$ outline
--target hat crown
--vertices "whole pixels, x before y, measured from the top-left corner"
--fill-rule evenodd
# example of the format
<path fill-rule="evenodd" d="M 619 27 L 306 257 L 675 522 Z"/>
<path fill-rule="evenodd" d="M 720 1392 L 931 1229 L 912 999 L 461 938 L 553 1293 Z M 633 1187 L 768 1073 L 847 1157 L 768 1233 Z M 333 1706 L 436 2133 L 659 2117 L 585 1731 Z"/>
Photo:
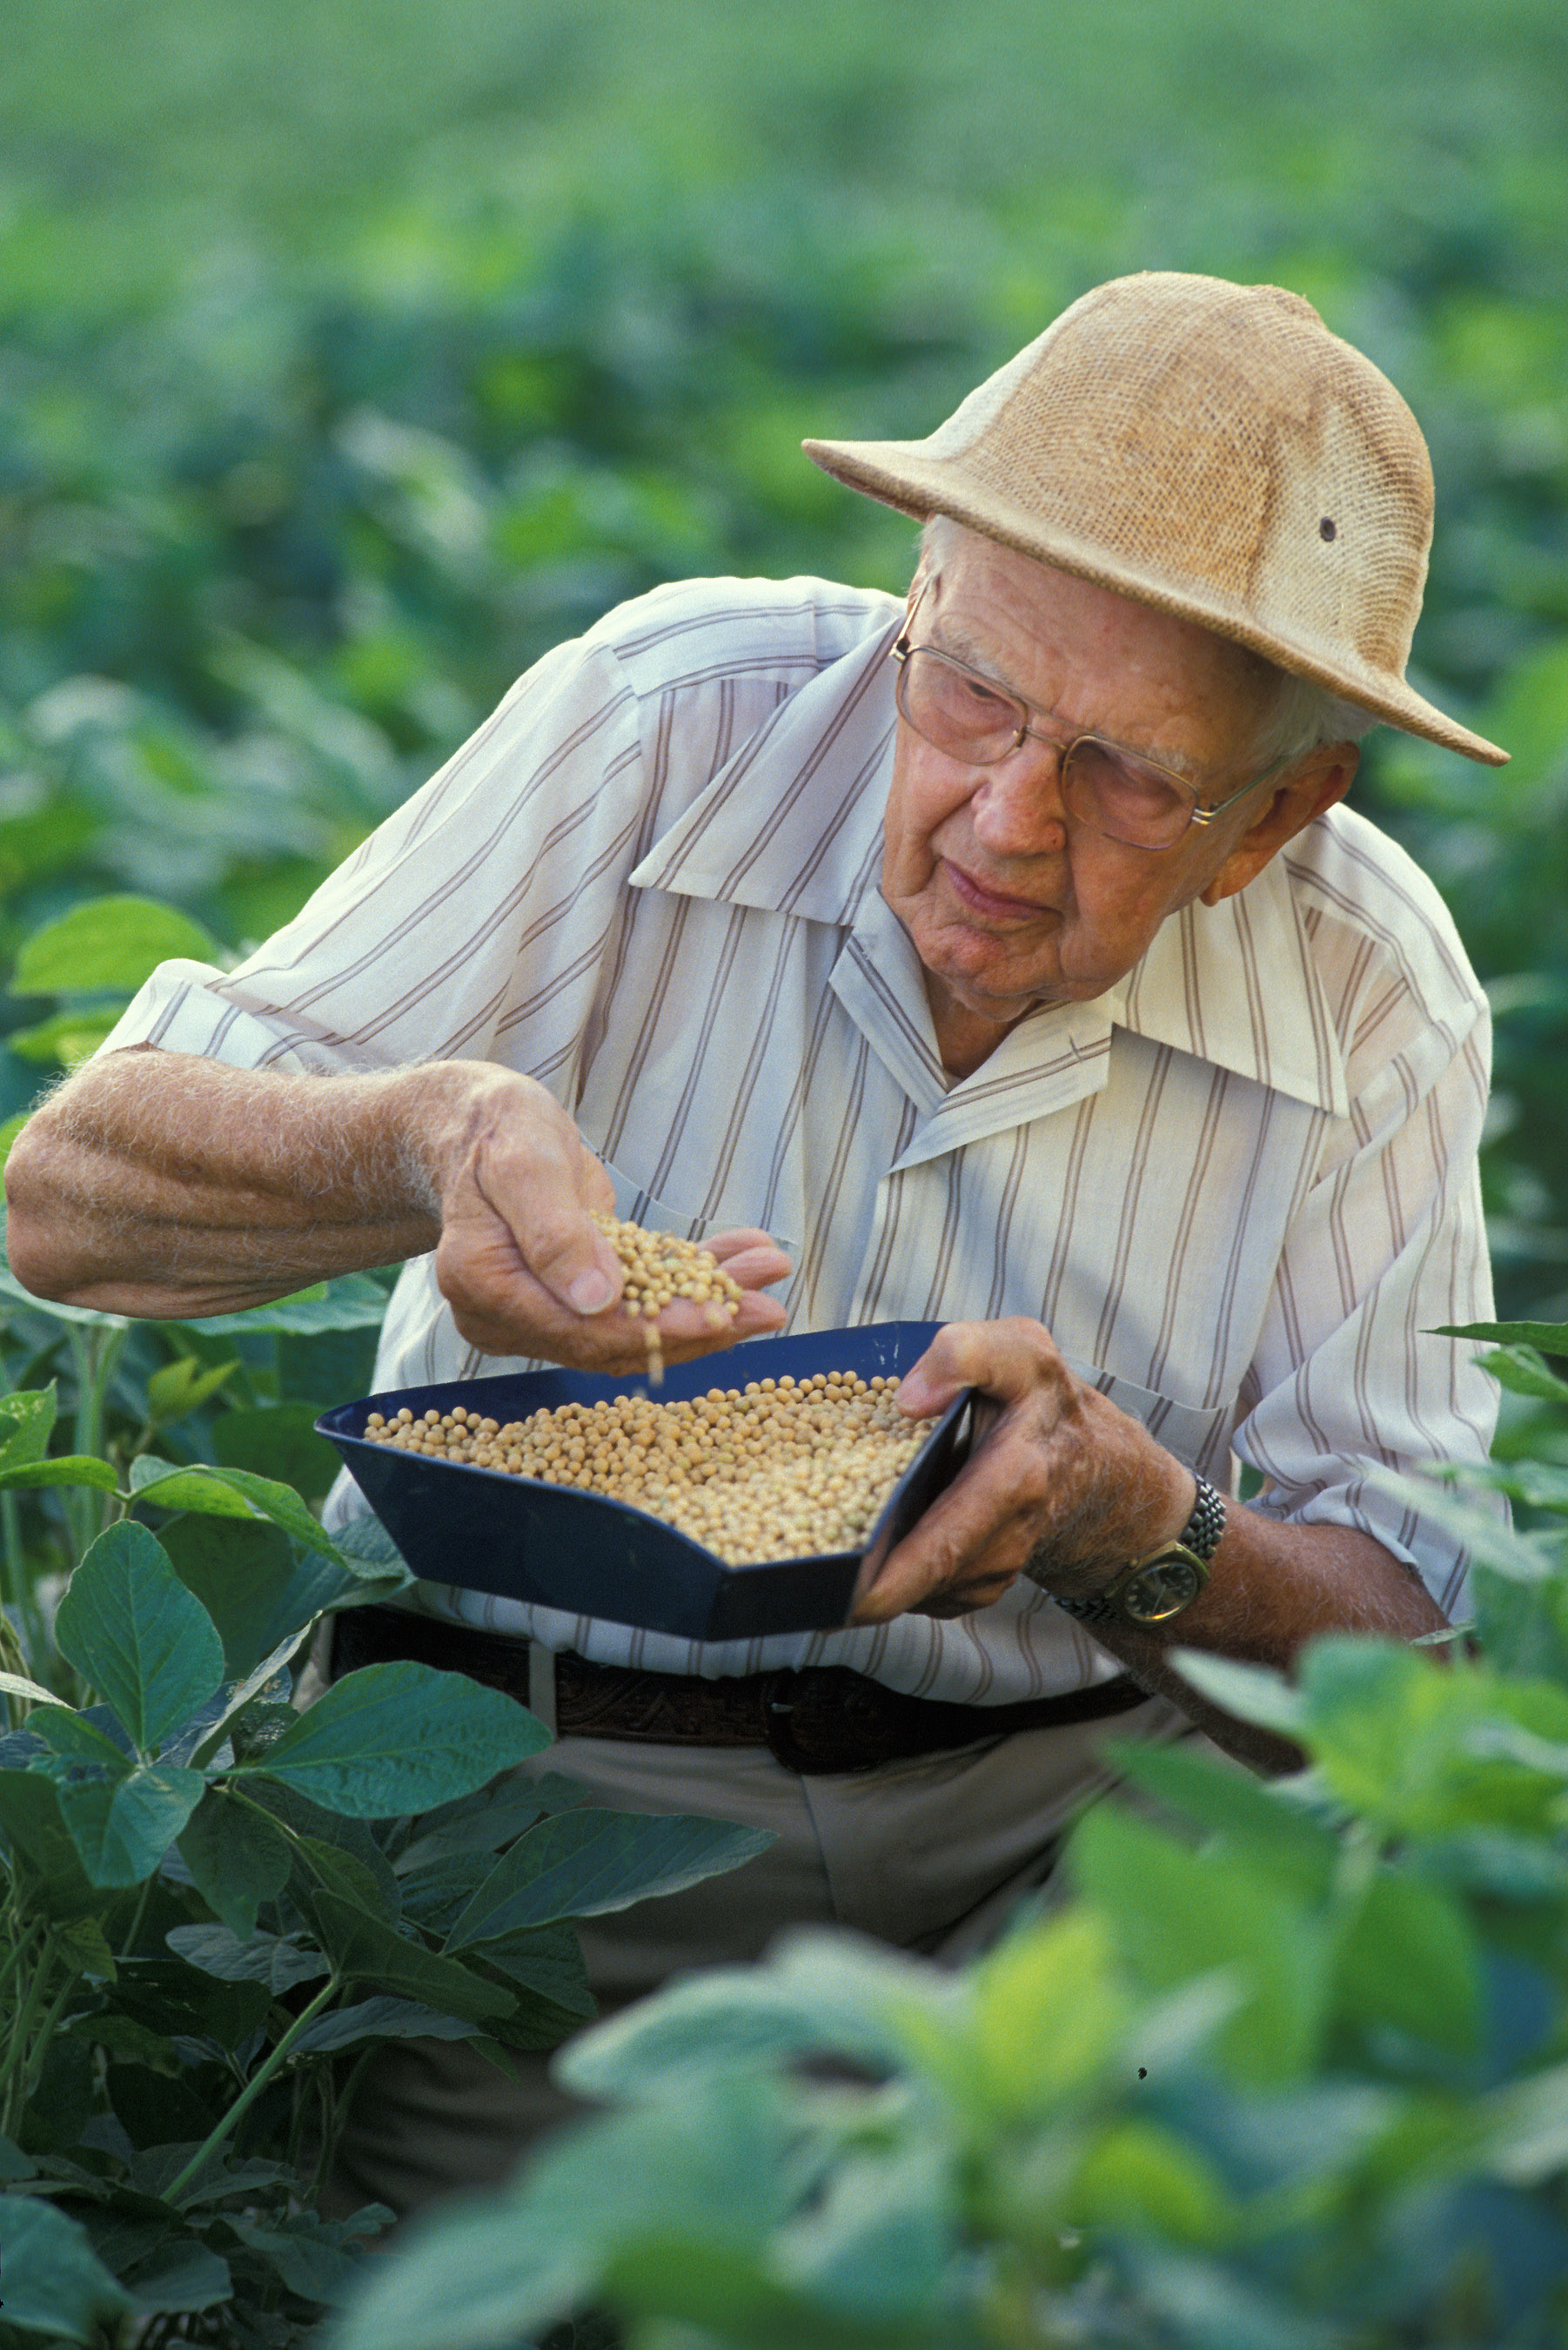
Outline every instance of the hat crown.
<path fill-rule="evenodd" d="M 1401 396 L 1372 363 L 1329 332 L 1310 303 L 1285 289 L 1153 272 L 1112 282 L 1087 294 L 971 396 L 925 445 L 1031 512 L 1063 537 L 1106 551 L 1152 585 L 1210 593 L 1259 627 L 1349 652 L 1370 671 L 1404 671 L 1424 588 L 1434 505 L 1429 460 L 1417 423 Z"/>

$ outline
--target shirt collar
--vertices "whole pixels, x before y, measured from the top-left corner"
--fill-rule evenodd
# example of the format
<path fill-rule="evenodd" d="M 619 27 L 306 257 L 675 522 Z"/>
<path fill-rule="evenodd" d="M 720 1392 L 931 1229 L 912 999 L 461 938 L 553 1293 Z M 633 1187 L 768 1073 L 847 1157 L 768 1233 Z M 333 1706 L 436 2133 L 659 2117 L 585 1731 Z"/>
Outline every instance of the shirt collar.
<path fill-rule="evenodd" d="M 1197 901 L 1166 921 L 1128 978 L 1094 1003 L 1044 1007 L 1019 1024 L 973 1076 L 950 1087 L 940 1066 L 914 949 L 879 892 L 883 813 L 891 774 L 895 725 L 893 680 L 886 657 L 902 622 L 901 607 L 879 629 L 787 697 L 719 772 L 630 875 L 630 884 L 826 921 L 850 933 L 833 975 L 835 992 L 923 1117 L 911 1150 L 919 1159 L 1059 1108 L 1106 1084 L 1111 1034 L 1116 1027 L 1222 1067 L 1337 1118 L 1349 1114 L 1344 1057 L 1283 859 L 1277 857 L 1243 891 L 1211 909 Z"/>

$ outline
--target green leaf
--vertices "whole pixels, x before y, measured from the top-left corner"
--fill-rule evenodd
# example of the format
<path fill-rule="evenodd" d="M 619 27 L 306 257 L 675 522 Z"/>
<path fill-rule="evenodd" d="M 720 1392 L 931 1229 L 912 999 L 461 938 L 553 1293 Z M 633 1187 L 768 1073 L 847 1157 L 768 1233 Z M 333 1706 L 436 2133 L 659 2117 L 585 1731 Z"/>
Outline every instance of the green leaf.
<path fill-rule="evenodd" d="M 188 2239 L 171 2238 L 161 2244 L 149 2257 L 123 2272 L 123 2282 L 133 2296 L 138 2314 L 147 2315 L 202 2311 L 232 2299 L 234 2282 L 227 2262 L 212 2248 Z"/>
<path fill-rule="evenodd" d="M 774 1841 L 770 1833 L 694 1816 L 633 1814 L 585 1807 L 543 1822 L 515 1843 L 487 1875 L 447 1936 L 447 1949 L 458 1950 L 566 1918 L 604 1914 L 676 1890 L 745 1864 Z"/>
<path fill-rule="evenodd" d="M 145 1454 L 131 1464 L 130 1487 L 137 1499 L 163 1509 L 186 1510 L 223 1517 L 268 1520 L 279 1526 L 304 1547 L 342 1565 L 341 1555 L 298 1494 L 288 1486 L 240 1469 L 208 1463 L 186 1468 Z"/>
<path fill-rule="evenodd" d="M 237 2213 L 224 2213 L 224 2223 L 252 2252 L 266 2262 L 291 2293 L 313 2303 L 334 2306 L 348 2299 L 364 2276 L 363 2260 L 344 2247 L 344 2228 L 302 2216 L 272 2227 Z M 306 2038 L 335 2018 L 326 2014 L 317 2020 Z"/>
<path fill-rule="evenodd" d="M 416 2001 L 382 1995 L 345 2007 L 330 2009 L 317 2018 L 295 2044 L 296 2055 L 331 2054 L 368 2040 L 403 2037 L 424 2037 L 451 2040 L 472 2037 L 479 2026 Z"/>
<path fill-rule="evenodd" d="M 67 1920 L 108 1907 L 104 1894 L 89 1883 L 61 1812 L 53 1781 L 38 1771 L 0 1770 L 0 1826 L 12 1851 L 32 1873 L 36 1884 L 34 1898 L 50 1918 Z"/>
<path fill-rule="evenodd" d="M 91 1455 L 62 1455 L 0 1471 L 0 1491 L 67 1487 L 89 1488 L 109 1493 L 119 1490 L 116 1471 L 108 1461 Z"/>
<path fill-rule="evenodd" d="M 171 2038 L 158 2033 L 133 2017 L 109 2008 L 75 2016 L 62 2028 L 124 2061 L 137 2064 L 167 2078 L 179 2078 L 184 2067 Z"/>
<path fill-rule="evenodd" d="M 1563 2064 L 1499 2089 L 1487 2102 L 1488 2166 L 1492 2174 L 1521 2188 L 1535 2188 L 1568 2169 L 1568 2064 Z"/>
<path fill-rule="evenodd" d="M 265 1305 L 202 1318 L 192 1326 L 211 1336 L 250 1335 L 310 1336 L 333 1331 L 379 1327 L 388 1307 L 388 1292 L 368 1274 L 352 1274 L 314 1285 Z M 167 1325 L 171 1331 L 181 1326 Z"/>
<path fill-rule="evenodd" d="M 1169 1659 L 1176 1670 L 1202 1696 L 1239 1721 L 1249 1722 L 1293 1739 L 1298 1737 L 1304 1715 L 1299 1694 L 1281 1674 L 1272 1669 L 1185 1648 L 1172 1648 Z"/>
<path fill-rule="evenodd" d="M 15 1391 L 0 1401 L 0 1471 L 42 1461 L 57 1416 L 57 1386 L 53 1381 L 43 1390 Z"/>
<path fill-rule="evenodd" d="M 98 1725 L 51 1698 L 47 1705 L 36 1708 L 29 1719 L 28 1728 L 45 1742 L 53 1753 L 76 1761 L 95 1764 L 122 1774 L 130 1768 L 130 1757 Z"/>
<path fill-rule="evenodd" d="M 197 1409 L 219 1391 L 239 1366 L 237 1359 L 205 1367 L 190 1356 L 183 1356 L 154 1371 L 148 1379 L 148 1404 L 150 1422 L 155 1426 L 176 1420 Z"/>
<path fill-rule="evenodd" d="M 1220 2175 L 1190 2141 L 1143 2121 L 1115 2123 L 1093 2141 L 1069 2192 L 1065 2212 L 1075 2227 L 1112 2230 L 1121 2235 L 1152 2236 L 1182 2244 L 1216 2245 L 1224 2241 L 1235 2224 L 1235 2206 Z"/>
<path fill-rule="evenodd" d="M 189 1965 L 222 1981 L 261 1985 L 275 1999 L 300 1983 L 319 1979 L 329 1970 L 321 1953 L 290 1938 L 256 1934 L 243 1942 L 224 1925 L 192 1924 L 171 1928 L 164 1938 L 169 1947 Z"/>
<path fill-rule="evenodd" d="M 52 1767 L 60 1810 L 90 1883 L 102 1887 L 124 1887 L 140 1883 L 153 1874 L 200 1801 L 205 1783 L 199 1773 L 161 1763 L 120 1764 L 117 1773 L 99 1765 L 61 1760 Z"/>
<path fill-rule="evenodd" d="M 1173 1812 L 1218 1835 L 1225 1843 L 1244 1848 L 1258 1864 L 1314 1900 L 1326 1897 L 1341 1850 L 1339 1839 L 1289 1799 L 1231 1763 L 1184 1744 L 1127 1741 L 1106 1742 L 1106 1750 L 1122 1776 L 1158 1798 Z"/>
<path fill-rule="evenodd" d="M 1124 1964 L 1153 1991 L 1166 1992 L 1205 1974 L 1231 1970 L 1243 1997 L 1219 2033 L 1216 2045 L 1230 2070 L 1249 2086 L 1270 2087 L 1302 2079 L 1316 2056 L 1327 1984 L 1323 1929 L 1305 1907 L 1253 1866 L 1216 1852 L 1194 1853 L 1106 1803 L 1091 1809 L 1075 1831 L 1069 1852 L 1073 1877 L 1084 1893 L 1110 1920 Z"/>
<path fill-rule="evenodd" d="M 171 907 L 143 897 L 116 894 L 80 904 L 26 940 L 19 950 L 10 986 L 14 995 L 32 995 L 116 990 L 134 993 L 161 962 L 180 958 L 212 963 L 222 962 L 218 944 L 200 924 Z"/>
<path fill-rule="evenodd" d="M 115 1711 L 140 1752 L 146 1753 L 212 1697 L 223 1680 L 223 1645 L 207 1612 L 177 1578 L 161 1544 L 142 1526 L 123 1521 L 107 1529 L 89 1547 L 59 1604 L 55 1634 L 63 1655 Z"/>
<path fill-rule="evenodd" d="M 1480 1357 L 1480 1367 L 1491 1373 L 1507 1390 L 1534 1399 L 1559 1403 L 1568 1400 L 1568 1382 L 1551 1371 L 1539 1350 L 1521 1345 L 1496 1349 Z"/>
<path fill-rule="evenodd" d="M 96 2255 L 85 2229 L 45 2200 L 32 2196 L 0 2197 L 0 2285 L 7 2324 L 91 2348 L 134 2305 L 129 2294 Z"/>
<path fill-rule="evenodd" d="M 452 1804 L 436 1808 L 420 1821 L 418 1830 L 396 1860 L 399 1877 L 408 1877 L 441 1862 L 483 1852 L 494 1852 L 546 1815 L 581 1807 L 590 1800 L 587 1787 L 552 1771 L 509 1777 Z"/>
<path fill-rule="evenodd" d="M 549 1743 L 549 1733 L 525 1710 L 500 1692 L 409 1660 L 367 1666 L 334 1684 L 265 1753 L 242 1770 L 286 1783 L 327 1809 L 365 1820 L 416 1813 L 469 1793 Z"/>
<path fill-rule="evenodd" d="M 1439 1326 L 1434 1334 L 1492 1342 L 1503 1347 L 1526 1347 L 1548 1355 L 1568 1357 L 1568 1324 L 1531 1321 L 1480 1323 L 1462 1326 Z"/>
<path fill-rule="evenodd" d="M 200 1601 L 218 1628 L 223 1645 L 225 1678 L 240 1679 L 294 1636 L 299 1637 L 317 1615 L 364 1587 L 358 1575 L 312 1552 L 298 1556 L 282 1530 L 268 1523 L 190 1515 L 165 1528 L 161 1536 L 178 1578 Z"/>
<path fill-rule="evenodd" d="M 589 1985 L 580 1941 L 569 1924 L 563 1922 L 551 1927 L 529 1930 L 485 1943 L 481 1953 L 486 1964 L 499 1969 L 517 1986 L 580 2020 L 593 2018 L 598 2011 Z"/>
<path fill-rule="evenodd" d="M 123 1006 L 119 1003 L 110 1007 L 58 1011 L 39 1023 L 11 1032 L 5 1040 L 8 1048 L 25 1060 L 36 1066 L 74 1067 L 95 1053 L 118 1024 Z"/>
<path fill-rule="evenodd" d="M 59 1706 L 61 1702 L 54 1691 L 21 1675 L 6 1671 L 0 1671 L 0 1693 L 24 1698 L 35 1703 Z"/>
<path fill-rule="evenodd" d="M 337 1844 L 306 1835 L 300 1837 L 296 1855 L 296 1891 L 302 1904 L 312 1903 L 324 1890 L 362 1910 L 366 1915 L 387 1923 L 394 1923 L 400 1914 L 400 1888 L 393 1873 L 382 1859 L 378 1866 Z"/>
<path fill-rule="evenodd" d="M 333 1893 L 317 1895 L 314 1906 L 333 1965 L 345 1979 L 370 1982 L 380 1991 L 426 2003 L 441 2013 L 478 2023 L 510 2012 L 515 2004 L 511 1993 L 484 1981 L 453 1959 L 435 1955 Z"/>
<path fill-rule="evenodd" d="M 250 1471 L 296 1489 L 308 1501 L 321 1501 L 331 1486 L 341 1464 L 334 1447 L 314 1431 L 317 1407 L 308 1402 L 290 1401 L 270 1406 L 224 1411 L 213 1429 L 213 1449 L 221 1465 Z"/>
<path fill-rule="evenodd" d="M 242 1944 L 254 1932 L 258 1908 L 283 1891 L 292 1863 L 288 1842 L 275 1825 L 254 1806 L 216 1786 L 209 1786 L 178 1839 L 180 1852 L 202 1898 Z"/>
<path fill-rule="evenodd" d="M 1480 2036 L 1481 1985 L 1479 1945 L 1459 1903 L 1439 1887 L 1386 1866 L 1369 1879 L 1354 1911 L 1341 1927 L 1329 2003 L 1337 2017 L 1363 2028 L 1388 2027 L 1462 2058 L 1475 2053 Z"/>

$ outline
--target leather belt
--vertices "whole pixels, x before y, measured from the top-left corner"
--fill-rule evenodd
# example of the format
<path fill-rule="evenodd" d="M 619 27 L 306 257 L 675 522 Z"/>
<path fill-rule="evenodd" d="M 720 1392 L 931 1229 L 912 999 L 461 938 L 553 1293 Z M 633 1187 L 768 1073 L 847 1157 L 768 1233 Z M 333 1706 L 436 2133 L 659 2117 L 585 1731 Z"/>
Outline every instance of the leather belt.
<path fill-rule="evenodd" d="M 556 1656 L 556 1726 L 560 1734 L 680 1745 L 767 1747 L 781 1763 L 805 1776 L 846 1773 L 1029 1731 L 1064 1727 L 1116 1715 L 1147 1702 L 1149 1695 L 1127 1676 L 1056 1696 L 995 1707 L 950 1703 L 905 1695 L 844 1667 L 810 1667 L 713 1679 L 598 1665 L 566 1651 Z M 407 1659 L 462 1674 L 528 1703 L 530 1644 L 374 1603 L 339 1614 L 333 1621 L 332 1679 L 370 1663 Z"/>

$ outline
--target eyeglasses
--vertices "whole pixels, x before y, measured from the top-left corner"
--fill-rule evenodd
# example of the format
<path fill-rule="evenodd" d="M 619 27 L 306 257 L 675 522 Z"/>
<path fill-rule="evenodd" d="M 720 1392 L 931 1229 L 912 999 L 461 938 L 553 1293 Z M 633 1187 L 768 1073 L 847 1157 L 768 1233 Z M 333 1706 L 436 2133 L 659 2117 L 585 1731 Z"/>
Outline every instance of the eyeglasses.
<path fill-rule="evenodd" d="M 965 764 L 997 764 L 1031 738 L 1051 743 L 1060 754 L 1060 789 L 1064 806 L 1073 817 L 1101 835 L 1140 848 L 1163 849 L 1176 846 L 1191 825 L 1206 826 L 1291 762 L 1284 758 L 1214 806 L 1202 806 L 1194 785 L 1170 769 L 1094 734 L 1059 735 L 1030 723 L 1031 707 L 986 676 L 930 645 L 911 646 L 906 634 L 894 642 L 889 657 L 899 666 L 895 701 L 903 718 L 923 739 Z"/>

